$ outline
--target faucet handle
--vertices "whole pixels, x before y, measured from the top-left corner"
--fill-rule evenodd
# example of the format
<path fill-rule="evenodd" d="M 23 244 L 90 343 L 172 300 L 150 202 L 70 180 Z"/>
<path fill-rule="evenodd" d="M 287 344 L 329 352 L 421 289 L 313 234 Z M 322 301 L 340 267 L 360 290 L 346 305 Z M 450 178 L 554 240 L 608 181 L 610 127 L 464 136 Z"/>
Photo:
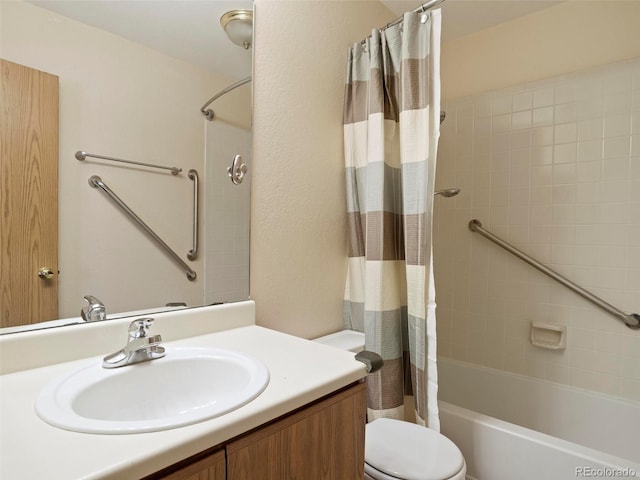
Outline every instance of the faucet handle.
<path fill-rule="evenodd" d="M 143 338 L 147 337 L 148 331 L 155 319 L 147 317 L 131 321 L 129 328 L 129 339 L 139 338 Z"/>
<path fill-rule="evenodd" d="M 106 309 L 104 305 L 100 300 L 95 297 L 91 295 L 86 295 L 82 298 L 88 303 L 81 309 L 81 316 L 84 320 L 88 322 L 106 320 Z"/>

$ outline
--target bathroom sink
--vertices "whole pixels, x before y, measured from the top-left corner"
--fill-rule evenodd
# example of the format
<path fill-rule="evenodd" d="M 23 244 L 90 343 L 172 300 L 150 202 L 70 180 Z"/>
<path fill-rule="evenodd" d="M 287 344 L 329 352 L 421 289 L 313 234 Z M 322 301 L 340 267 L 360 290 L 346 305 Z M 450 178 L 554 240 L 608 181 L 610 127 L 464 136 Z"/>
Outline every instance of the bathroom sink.
<path fill-rule="evenodd" d="M 165 357 L 142 363 L 111 369 L 104 369 L 99 361 L 93 361 L 89 365 L 53 380 L 41 392 L 36 402 L 36 412 L 45 422 L 60 428 L 83 433 L 116 434 L 140 433 L 164 430 L 188 425 L 220 416 L 244 405 L 256 398 L 266 387 L 269 381 L 269 372 L 261 362 L 243 353 L 223 349 L 168 346 Z"/>

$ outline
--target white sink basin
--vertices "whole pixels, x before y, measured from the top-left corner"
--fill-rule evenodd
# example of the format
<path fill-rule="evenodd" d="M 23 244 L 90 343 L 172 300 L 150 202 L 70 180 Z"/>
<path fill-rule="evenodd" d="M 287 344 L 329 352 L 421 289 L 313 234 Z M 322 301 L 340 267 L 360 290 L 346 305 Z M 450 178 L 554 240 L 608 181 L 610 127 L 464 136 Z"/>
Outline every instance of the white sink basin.
<path fill-rule="evenodd" d="M 36 401 L 36 412 L 47 423 L 63 429 L 85 433 L 118 434 L 152 432 L 189 425 L 225 414 L 246 404 L 262 393 L 269 381 L 269 372 L 261 362 L 240 352 L 213 348 L 175 347 L 166 347 L 166 357 L 155 360 L 114 369 L 104 369 L 97 360 L 85 367 L 56 379 L 45 387 Z"/>

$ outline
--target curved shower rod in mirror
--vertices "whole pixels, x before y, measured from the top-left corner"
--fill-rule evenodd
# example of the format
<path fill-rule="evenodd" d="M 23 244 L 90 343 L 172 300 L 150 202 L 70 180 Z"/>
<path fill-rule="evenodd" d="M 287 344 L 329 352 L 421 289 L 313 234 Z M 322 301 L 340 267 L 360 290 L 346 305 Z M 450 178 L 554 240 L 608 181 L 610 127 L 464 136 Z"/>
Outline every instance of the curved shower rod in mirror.
<path fill-rule="evenodd" d="M 200 110 L 207 120 L 212 121 L 215 117 L 215 113 L 210 109 L 206 108 L 217 99 L 235 89 L 243 85 L 252 81 L 252 77 L 249 76 L 227 87 L 213 96 L 202 106 Z"/>

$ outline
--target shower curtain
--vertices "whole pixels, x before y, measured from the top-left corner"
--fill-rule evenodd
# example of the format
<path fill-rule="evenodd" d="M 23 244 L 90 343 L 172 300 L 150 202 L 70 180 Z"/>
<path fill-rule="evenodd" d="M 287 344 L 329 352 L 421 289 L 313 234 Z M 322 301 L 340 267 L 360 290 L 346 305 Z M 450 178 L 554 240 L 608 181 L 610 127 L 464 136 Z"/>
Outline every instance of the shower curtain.
<path fill-rule="evenodd" d="M 349 258 L 345 298 L 345 326 L 365 333 L 366 349 L 380 354 L 384 360 L 384 367 L 367 378 L 369 421 L 382 417 L 404 419 L 403 397 L 408 388 L 413 390 L 417 423 L 439 430 L 437 399 L 435 296 L 432 262 L 432 214 L 437 145 L 439 133 L 440 91 L 439 67 L 440 45 L 440 9 L 425 13 L 406 12 L 403 22 L 382 31 L 374 30 L 366 42 L 354 44 L 349 53 L 344 112 L 344 139 L 349 227 Z"/>

